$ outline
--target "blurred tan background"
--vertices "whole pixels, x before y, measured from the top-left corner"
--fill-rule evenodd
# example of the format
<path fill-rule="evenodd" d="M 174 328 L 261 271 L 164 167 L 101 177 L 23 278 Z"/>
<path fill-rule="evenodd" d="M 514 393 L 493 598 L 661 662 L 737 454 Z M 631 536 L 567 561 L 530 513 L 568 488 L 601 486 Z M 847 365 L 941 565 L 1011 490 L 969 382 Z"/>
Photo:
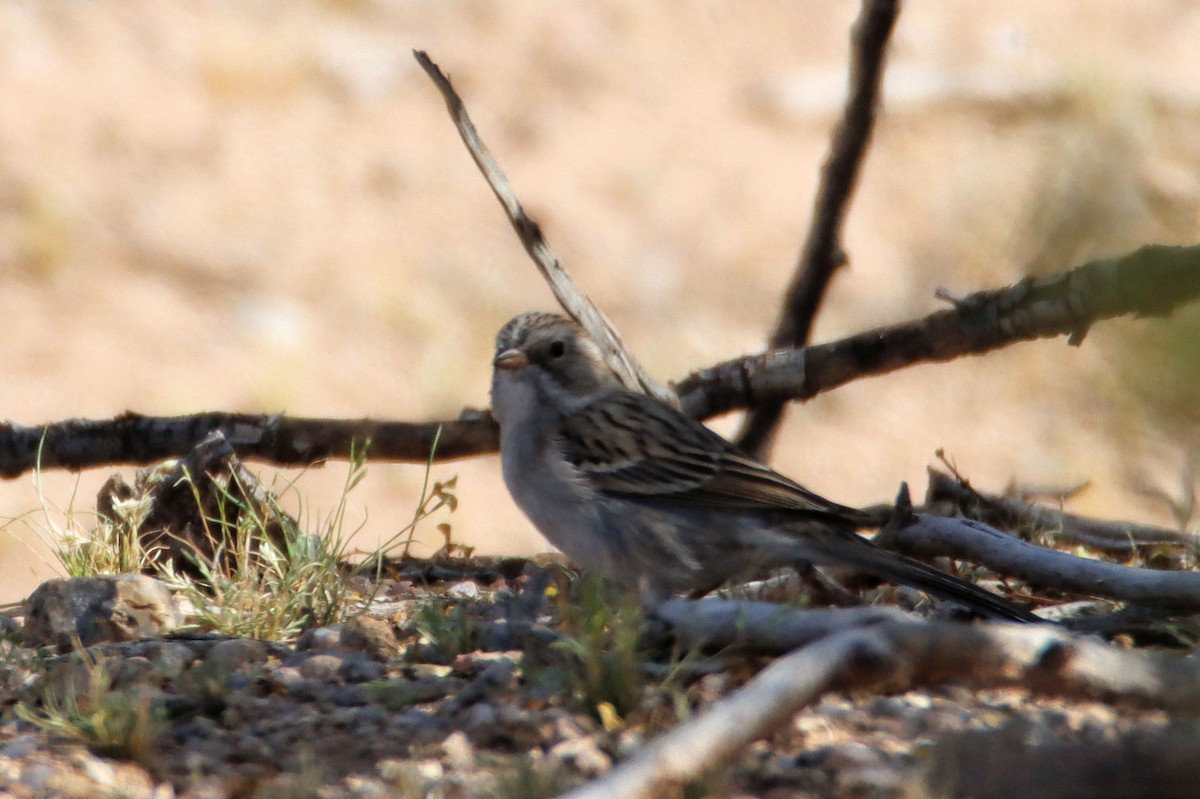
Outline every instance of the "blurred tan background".
<path fill-rule="evenodd" d="M 9 1 L 0 6 L 0 416 L 27 424 L 124 412 L 271 411 L 336 417 L 445 418 L 486 402 L 493 331 L 517 311 L 554 307 L 409 51 L 424 48 L 456 81 L 481 131 L 564 262 L 657 376 L 667 379 L 763 345 L 807 223 L 816 176 L 844 91 L 848 33 L 855 2 L 486 2 L 349 0 L 197 3 Z M 895 34 L 883 113 L 846 232 L 852 266 L 839 275 L 816 332 L 819 341 L 934 311 L 937 286 L 962 294 L 1153 242 L 1200 242 L 1200 5 L 1184 0 L 1131 3 L 909 0 Z M 1084 513 L 1174 524 L 1157 490 L 1180 495 L 1197 443 L 1200 313 L 1172 321 L 1102 325 L 1076 350 L 1058 340 L 854 384 L 791 411 L 774 463 L 809 486 L 846 503 L 889 499 L 902 479 L 923 492 L 925 469 L 941 446 L 978 486 L 1093 484 L 1071 507 Z M 0 515 L 12 519 L 0 536 L 0 600 L 18 599 L 53 571 L 35 531 L 48 523 L 40 503 L 87 513 L 107 469 L 80 476 L 52 473 L 0 483 Z M 459 475 L 454 537 L 486 551 L 529 552 L 546 548 L 507 500 L 494 458 L 436 466 L 433 479 Z M 350 506 L 365 547 L 409 521 L 424 472 L 418 466 L 374 464 Z M 334 464 L 303 475 L 299 488 L 314 519 L 331 511 L 346 467 Z"/>

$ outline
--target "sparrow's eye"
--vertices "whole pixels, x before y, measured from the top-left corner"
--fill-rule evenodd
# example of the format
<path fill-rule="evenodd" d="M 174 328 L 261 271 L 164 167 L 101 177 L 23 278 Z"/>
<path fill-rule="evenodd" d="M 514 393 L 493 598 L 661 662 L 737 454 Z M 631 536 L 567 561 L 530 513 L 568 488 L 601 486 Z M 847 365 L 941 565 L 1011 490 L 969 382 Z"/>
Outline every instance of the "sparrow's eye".
<path fill-rule="evenodd" d="M 548 352 L 552 358 L 561 358 L 565 353 L 565 343 L 561 340 L 555 340 L 550 344 Z"/>

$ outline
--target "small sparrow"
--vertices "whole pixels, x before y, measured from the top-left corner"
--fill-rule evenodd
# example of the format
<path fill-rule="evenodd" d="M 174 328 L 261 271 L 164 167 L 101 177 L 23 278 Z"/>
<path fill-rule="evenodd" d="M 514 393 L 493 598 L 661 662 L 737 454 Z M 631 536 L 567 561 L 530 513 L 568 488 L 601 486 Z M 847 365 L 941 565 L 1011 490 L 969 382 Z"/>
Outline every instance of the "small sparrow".
<path fill-rule="evenodd" d="M 500 428 L 502 470 L 507 487 L 519 507 L 550 542 L 579 565 L 638 592 L 649 607 L 673 595 L 706 593 L 736 576 L 771 567 L 812 563 L 847 566 L 956 601 L 987 617 L 1028 621 L 1036 619 L 991 593 L 930 566 L 877 547 L 855 531 L 873 525 L 865 513 L 831 502 L 738 451 L 733 445 L 697 421 L 651 397 L 625 389 L 606 365 L 595 343 L 576 323 L 556 314 L 533 312 L 515 317 L 498 332 L 493 366 L 492 409 Z"/>

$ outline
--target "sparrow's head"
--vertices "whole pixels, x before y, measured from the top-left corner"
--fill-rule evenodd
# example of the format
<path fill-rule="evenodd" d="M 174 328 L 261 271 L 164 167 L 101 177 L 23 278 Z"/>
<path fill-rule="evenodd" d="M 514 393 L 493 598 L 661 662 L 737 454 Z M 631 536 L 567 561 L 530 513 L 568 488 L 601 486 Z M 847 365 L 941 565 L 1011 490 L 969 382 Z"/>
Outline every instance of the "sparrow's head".
<path fill-rule="evenodd" d="M 504 392 L 528 394 L 523 401 L 536 401 L 563 410 L 597 394 L 619 387 L 617 379 L 605 363 L 598 347 L 576 322 L 556 314 L 541 312 L 529 312 L 516 317 L 502 327 L 497 336 L 493 368 L 493 403 L 498 406 L 505 402 Z M 502 415 L 506 409 L 495 407 Z"/>

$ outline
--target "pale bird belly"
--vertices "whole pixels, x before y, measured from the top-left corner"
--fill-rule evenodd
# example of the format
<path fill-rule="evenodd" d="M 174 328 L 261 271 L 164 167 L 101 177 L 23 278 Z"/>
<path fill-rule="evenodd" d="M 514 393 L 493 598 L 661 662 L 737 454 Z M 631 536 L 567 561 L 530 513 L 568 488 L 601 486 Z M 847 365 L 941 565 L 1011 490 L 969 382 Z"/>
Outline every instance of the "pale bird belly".
<path fill-rule="evenodd" d="M 517 505 L 540 533 L 555 547 L 580 567 L 615 577 L 616 554 L 612 550 L 612 539 L 607 533 L 597 505 L 598 498 L 569 472 L 569 466 L 561 470 L 531 468 L 519 458 L 503 457 L 502 463 L 505 482 Z"/>

